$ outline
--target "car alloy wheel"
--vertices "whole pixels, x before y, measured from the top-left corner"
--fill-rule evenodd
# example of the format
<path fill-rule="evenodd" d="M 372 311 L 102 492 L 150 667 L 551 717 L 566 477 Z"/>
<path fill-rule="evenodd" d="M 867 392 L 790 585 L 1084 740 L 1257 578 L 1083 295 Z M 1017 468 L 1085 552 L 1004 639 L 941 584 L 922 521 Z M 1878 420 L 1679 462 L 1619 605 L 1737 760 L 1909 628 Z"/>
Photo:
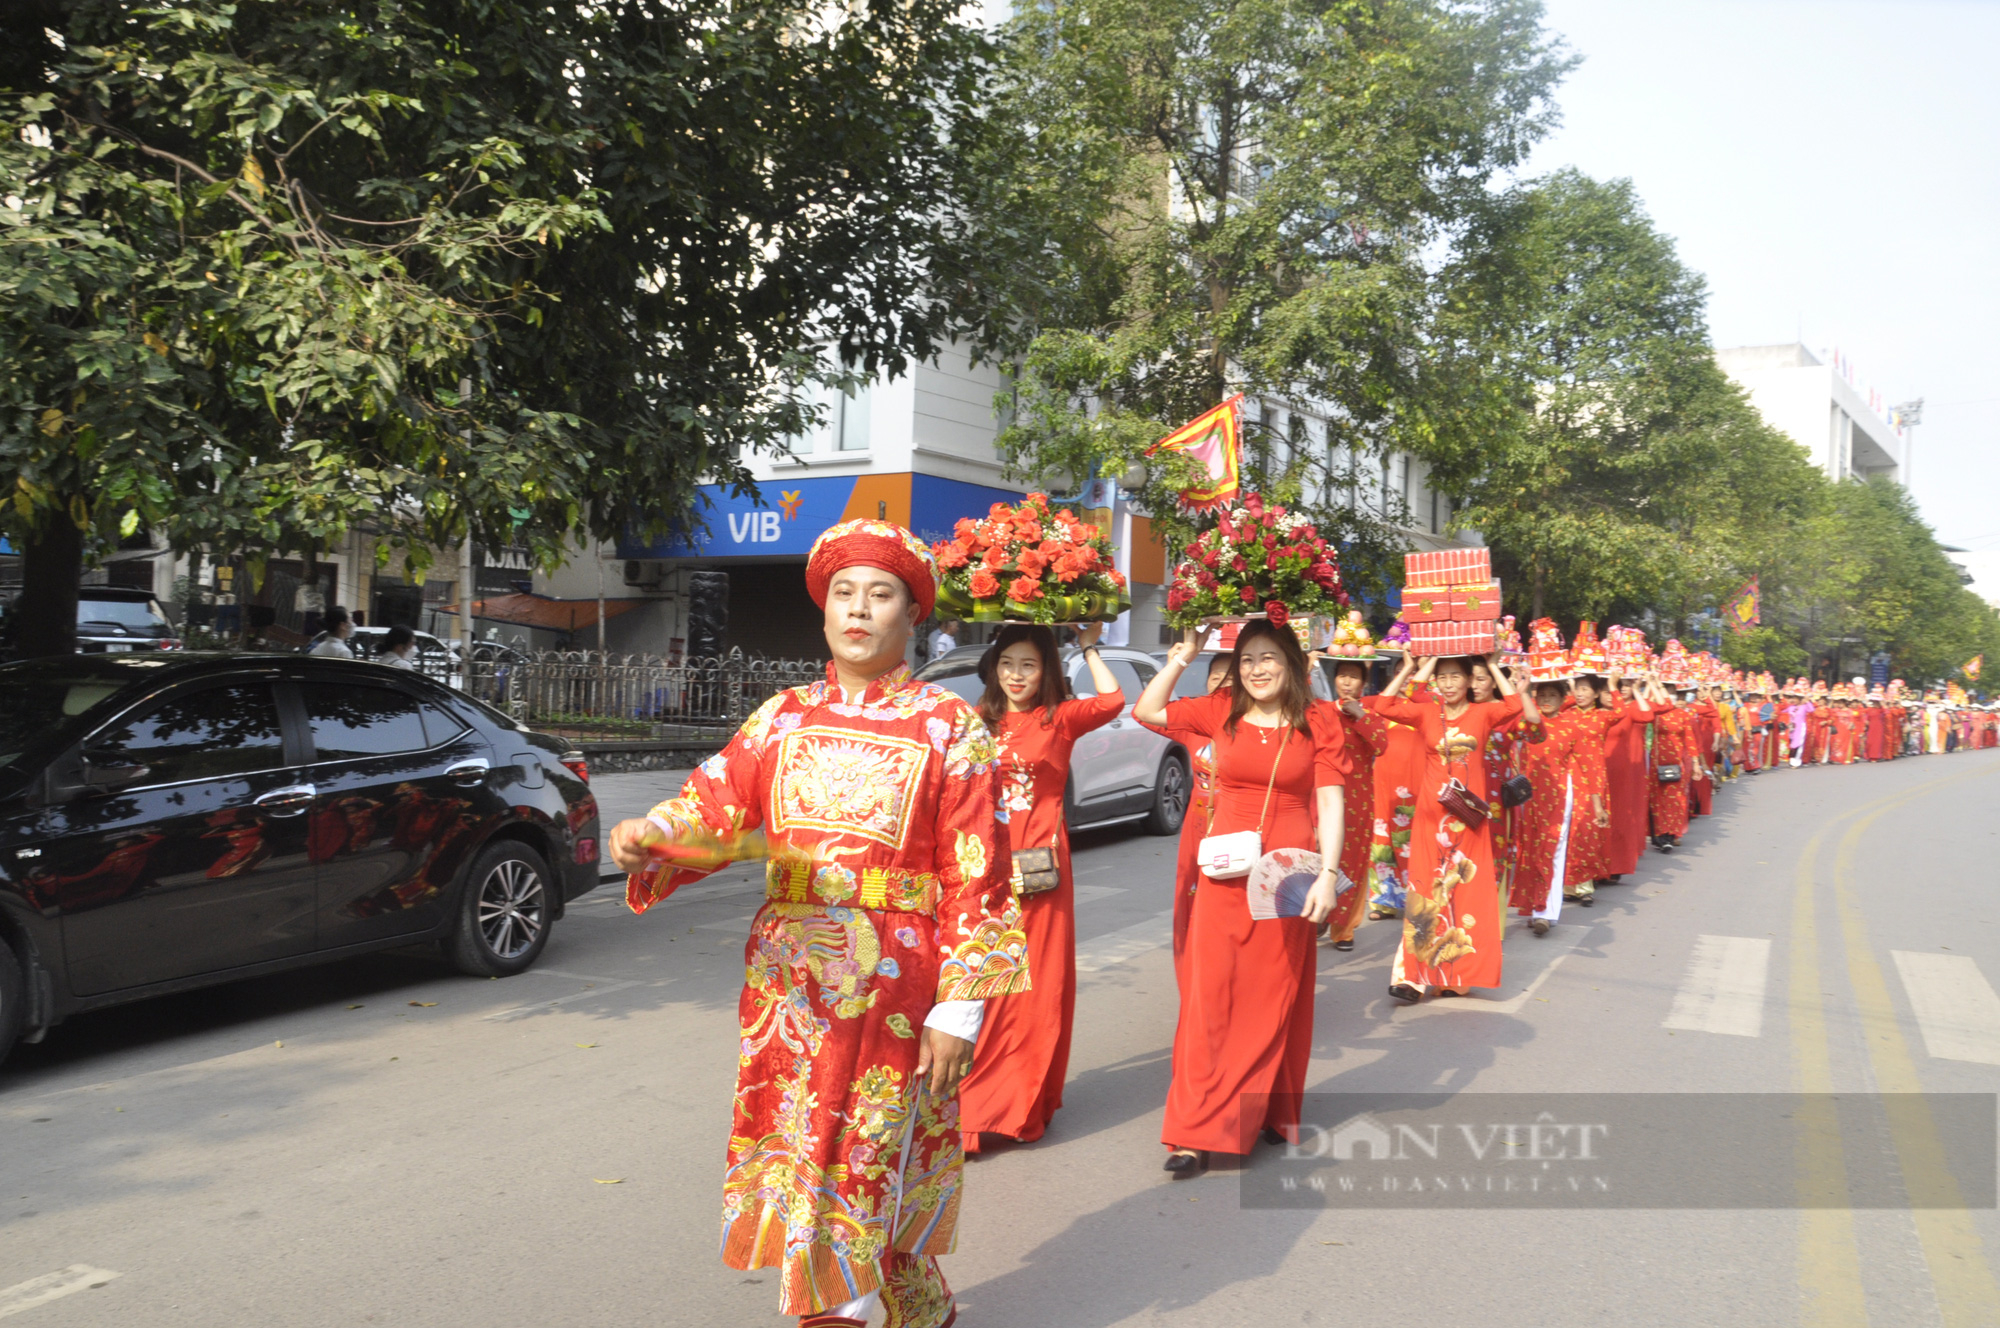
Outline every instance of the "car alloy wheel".
<path fill-rule="evenodd" d="M 534 946 L 546 924 L 546 891 L 538 873 L 524 859 L 510 858 L 495 864 L 480 885 L 476 919 L 489 949 L 502 961 L 516 960 Z"/>
<path fill-rule="evenodd" d="M 546 944 L 552 923 L 550 889 L 553 876 L 538 853 L 519 841 L 501 840 L 487 846 L 473 861 L 461 899 L 458 926 L 444 947 L 460 971 L 477 976 L 509 976 L 528 970 Z"/>

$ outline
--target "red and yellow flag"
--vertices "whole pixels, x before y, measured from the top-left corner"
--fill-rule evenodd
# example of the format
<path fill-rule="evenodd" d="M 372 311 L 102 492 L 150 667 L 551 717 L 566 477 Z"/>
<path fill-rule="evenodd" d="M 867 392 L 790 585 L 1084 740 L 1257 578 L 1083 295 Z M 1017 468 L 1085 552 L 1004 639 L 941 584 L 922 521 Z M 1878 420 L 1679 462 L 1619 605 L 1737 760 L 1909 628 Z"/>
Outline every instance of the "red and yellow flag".
<path fill-rule="evenodd" d="M 1238 493 L 1240 470 L 1241 404 L 1244 397 L 1239 393 L 1176 430 L 1147 450 L 1148 456 L 1164 451 L 1180 452 L 1203 463 L 1208 475 L 1208 482 L 1182 491 L 1180 498 L 1183 505 L 1196 511 L 1220 506 Z"/>
<path fill-rule="evenodd" d="M 1733 631 L 1740 633 L 1760 623 L 1760 593 L 1757 575 L 1753 577 L 1727 602 L 1721 614 Z"/>
<path fill-rule="evenodd" d="M 1970 680 L 1978 681 L 1983 664 L 1983 651 L 1963 666 L 1963 671 Z"/>

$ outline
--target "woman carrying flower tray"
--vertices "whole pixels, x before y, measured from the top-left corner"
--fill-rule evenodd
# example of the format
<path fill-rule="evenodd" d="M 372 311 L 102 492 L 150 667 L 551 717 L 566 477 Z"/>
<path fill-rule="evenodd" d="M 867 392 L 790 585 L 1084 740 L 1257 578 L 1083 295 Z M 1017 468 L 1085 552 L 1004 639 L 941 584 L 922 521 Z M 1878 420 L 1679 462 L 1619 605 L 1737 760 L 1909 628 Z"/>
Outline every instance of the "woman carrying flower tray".
<path fill-rule="evenodd" d="M 1165 666 L 1148 685 L 1134 711 L 1140 722 L 1213 739 L 1216 755 L 1209 837 L 1256 832 L 1259 854 L 1282 848 L 1318 850 L 1324 866 L 1306 894 L 1303 916 L 1253 920 L 1246 897 L 1247 871 L 1216 876 L 1206 859 L 1193 906 L 1162 1138 L 1171 1151 L 1164 1165 L 1178 1179 L 1202 1172 L 1210 1152 L 1248 1153 L 1261 1133 L 1268 1142 L 1296 1140 L 1311 1044 L 1316 960 L 1314 933 L 1337 904 L 1336 870 L 1344 837 L 1345 732 L 1337 710 L 1311 697 L 1306 659 L 1293 632 L 1266 619 L 1244 624 L 1233 651 L 1231 681 L 1226 691 L 1170 702 L 1181 674 L 1198 652 L 1192 633 L 1170 651 Z"/>
<path fill-rule="evenodd" d="M 1097 692 L 1088 699 L 1068 699 L 1053 629 L 1043 626 L 1005 625 L 980 662 L 986 689 L 976 709 L 999 743 L 1002 807 L 1006 813 L 1033 987 L 987 1001 L 973 1068 L 960 1089 L 960 1126 L 966 1153 L 979 1153 L 981 1134 L 997 1134 L 1025 1142 L 1040 1139 L 1061 1101 L 1071 1043 L 1076 990 L 1074 894 L 1063 800 L 1075 740 L 1117 718 L 1126 702 L 1118 683 L 1095 647 L 1104 625 L 1092 622 L 1078 636 Z M 1019 866 L 1046 848 L 1054 861 L 1044 869 L 1025 875 Z"/>

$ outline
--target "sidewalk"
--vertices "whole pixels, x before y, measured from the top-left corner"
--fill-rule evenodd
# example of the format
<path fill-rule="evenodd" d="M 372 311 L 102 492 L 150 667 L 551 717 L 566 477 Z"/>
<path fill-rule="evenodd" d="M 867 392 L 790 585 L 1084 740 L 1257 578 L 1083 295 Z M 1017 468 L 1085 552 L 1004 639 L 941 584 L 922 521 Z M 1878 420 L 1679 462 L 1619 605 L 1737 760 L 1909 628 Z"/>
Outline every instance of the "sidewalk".
<path fill-rule="evenodd" d="M 600 807 L 600 833 L 605 835 L 621 820 L 642 817 L 661 801 L 677 794 L 693 770 L 686 768 L 625 773 L 610 773 L 592 776 L 590 785 Z"/>

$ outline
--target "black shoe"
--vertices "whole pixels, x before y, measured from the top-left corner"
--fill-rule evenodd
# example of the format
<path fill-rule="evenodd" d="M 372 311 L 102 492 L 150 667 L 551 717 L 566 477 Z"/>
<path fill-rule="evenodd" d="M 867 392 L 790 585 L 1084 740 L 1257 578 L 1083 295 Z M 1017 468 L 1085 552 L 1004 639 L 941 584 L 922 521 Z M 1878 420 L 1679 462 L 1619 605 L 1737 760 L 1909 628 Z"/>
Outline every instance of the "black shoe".
<path fill-rule="evenodd" d="M 1667 838 L 1658 845 L 1659 851 L 1663 853 L 1671 853 L 1676 846 L 1676 841 L 1671 838 Z"/>
<path fill-rule="evenodd" d="M 1396 1000 L 1405 1004 L 1414 1004 L 1422 1000 L 1422 993 L 1415 987 L 1406 983 L 1395 983 L 1388 988 L 1388 993 Z"/>
<path fill-rule="evenodd" d="M 1163 1169 L 1170 1173 L 1175 1180 L 1190 1178 L 1206 1170 L 1208 1163 L 1208 1156 L 1205 1151 L 1195 1150 L 1177 1150 L 1169 1154 Z"/>
<path fill-rule="evenodd" d="M 1352 951 L 1355 947 L 1355 942 L 1352 938 L 1333 942 L 1332 948 L 1341 952 Z"/>
<path fill-rule="evenodd" d="M 1265 1145 L 1280 1146 L 1290 1142 L 1283 1132 L 1274 1127 L 1266 1127 L 1262 1129 L 1260 1136 Z"/>

